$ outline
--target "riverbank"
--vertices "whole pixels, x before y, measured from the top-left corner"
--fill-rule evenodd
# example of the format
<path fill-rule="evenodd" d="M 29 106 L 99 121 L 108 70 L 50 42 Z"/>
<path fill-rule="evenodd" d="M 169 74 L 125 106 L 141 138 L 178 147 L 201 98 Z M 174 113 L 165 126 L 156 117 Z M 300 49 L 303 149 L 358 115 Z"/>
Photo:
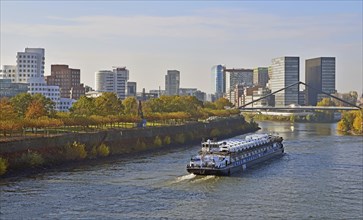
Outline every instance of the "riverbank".
<path fill-rule="evenodd" d="M 126 129 L 110 129 L 106 131 L 81 133 L 72 133 L 59 136 L 49 137 L 41 137 L 25 140 L 20 140 L 0 143 L 0 157 L 6 161 L 6 172 L 4 176 L 12 175 L 29 170 L 40 170 L 49 168 L 62 166 L 68 163 L 88 163 L 92 160 L 102 159 L 109 157 L 140 153 L 179 147 L 200 142 L 202 138 L 226 138 L 250 132 L 256 131 L 259 126 L 255 123 L 249 123 L 245 121 L 243 117 L 234 117 L 230 118 L 222 118 L 206 123 L 200 122 L 188 123 L 183 125 L 173 126 Z"/>

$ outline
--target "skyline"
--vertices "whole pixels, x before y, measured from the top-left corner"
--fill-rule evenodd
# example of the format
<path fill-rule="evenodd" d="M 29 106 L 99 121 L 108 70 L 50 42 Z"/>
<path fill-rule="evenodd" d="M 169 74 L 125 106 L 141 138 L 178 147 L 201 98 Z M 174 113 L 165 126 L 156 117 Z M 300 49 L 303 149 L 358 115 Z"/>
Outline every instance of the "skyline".
<path fill-rule="evenodd" d="M 81 82 L 94 88 L 96 71 L 110 69 L 114 66 L 126 66 L 130 73 L 130 80 L 138 83 L 138 92 L 143 88 L 149 89 L 165 88 L 164 78 L 168 70 L 176 69 L 180 71 L 180 87 L 194 87 L 211 94 L 211 69 L 213 65 L 224 64 L 229 68 L 245 68 L 266 67 L 270 65 L 273 58 L 284 56 L 300 56 L 300 80 L 305 82 L 305 60 L 318 57 L 336 57 L 336 87 L 339 92 L 357 91 L 361 95 L 363 82 L 362 69 L 362 1 L 337 2 L 333 1 L 309 2 L 183 2 L 121 2 L 117 1 L 101 2 L 87 2 L 87 7 L 83 7 L 85 2 L 17 2 L 1 1 L 1 36 L 0 40 L 1 52 L 0 65 L 16 65 L 16 53 L 26 47 L 36 47 L 45 48 L 46 66 L 45 75 L 50 75 L 50 64 L 65 64 L 73 68 L 81 69 Z"/>

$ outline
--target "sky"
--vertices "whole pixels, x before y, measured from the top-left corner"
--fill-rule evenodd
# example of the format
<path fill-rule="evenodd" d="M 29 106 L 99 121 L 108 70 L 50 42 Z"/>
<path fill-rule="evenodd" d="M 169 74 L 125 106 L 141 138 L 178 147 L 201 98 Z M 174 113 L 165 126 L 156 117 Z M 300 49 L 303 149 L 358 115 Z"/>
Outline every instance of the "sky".
<path fill-rule="evenodd" d="M 305 60 L 317 57 L 336 57 L 336 87 L 338 92 L 363 91 L 363 76 L 362 65 L 363 55 L 362 14 L 363 8 L 362 1 L 178 1 L 16 1 L 0 0 L 0 65 L 16 65 L 16 52 L 24 51 L 25 47 L 36 48 L 45 48 L 46 58 L 46 75 L 50 75 L 50 64 L 67 64 L 72 68 L 81 69 L 81 82 L 94 88 L 95 72 L 99 70 L 111 70 L 113 66 L 126 66 L 130 73 L 130 81 L 137 81 L 137 91 L 165 88 L 165 75 L 169 69 L 179 70 L 181 75 L 180 88 L 197 88 L 208 93 L 212 93 L 211 78 L 212 65 L 223 64 L 230 68 L 252 68 L 270 66 L 272 58 L 284 56 L 300 56 L 300 80 L 305 81 Z"/>

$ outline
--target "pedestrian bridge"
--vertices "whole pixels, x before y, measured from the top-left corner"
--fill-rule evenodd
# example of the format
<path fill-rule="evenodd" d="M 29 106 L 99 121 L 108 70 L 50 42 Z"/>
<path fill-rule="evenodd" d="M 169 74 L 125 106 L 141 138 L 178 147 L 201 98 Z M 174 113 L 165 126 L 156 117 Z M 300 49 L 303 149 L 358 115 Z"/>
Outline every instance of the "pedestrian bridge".
<path fill-rule="evenodd" d="M 357 106 L 342 99 L 325 92 L 324 92 L 305 83 L 299 81 L 283 88 L 254 100 L 239 107 L 237 108 L 242 111 L 263 110 L 287 110 L 295 112 L 311 111 L 316 110 L 327 110 L 331 111 L 344 110 L 358 110 L 362 108 L 358 106 Z M 342 103 L 349 105 L 348 107 L 338 106 L 306 106 L 292 105 L 280 107 L 272 107 L 268 106 L 264 107 L 253 107 L 254 102 L 255 103 L 259 101 L 275 94 L 282 91 L 292 87 L 295 86 L 300 86 L 301 84 L 305 86 L 322 94 L 324 94 L 341 102 Z M 298 91 L 300 90 L 299 87 L 298 87 Z M 252 106 L 252 107 L 248 107 L 248 106 Z"/>
<path fill-rule="evenodd" d="M 299 112 L 306 111 L 321 110 L 335 111 L 342 110 L 358 110 L 361 108 L 355 107 L 347 107 L 341 106 L 343 107 L 335 106 L 293 106 L 277 107 L 273 107 L 265 106 L 263 107 L 244 107 L 239 109 L 242 111 L 251 111 L 255 110 L 264 111 L 285 110 L 287 110 L 291 112 Z"/>

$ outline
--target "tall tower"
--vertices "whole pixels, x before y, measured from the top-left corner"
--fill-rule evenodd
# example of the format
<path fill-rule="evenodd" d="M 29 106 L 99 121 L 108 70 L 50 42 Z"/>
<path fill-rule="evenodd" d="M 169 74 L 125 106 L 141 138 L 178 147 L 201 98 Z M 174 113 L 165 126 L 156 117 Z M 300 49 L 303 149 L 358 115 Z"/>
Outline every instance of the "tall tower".
<path fill-rule="evenodd" d="M 212 77 L 212 89 L 215 94 L 218 97 L 216 98 L 222 97 L 224 92 L 225 92 L 225 79 L 224 72 L 225 66 L 223 65 L 216 65 L 211 68 Z"/>
<path fill-rule="evenodd" d="M 286 87 L 294 83 L 299 82 L 299 57 L 289 57 L 281 57 L 272 59 L 271 70 L 271 77 L 269 81 L 269 85 L 272 93 L 278 90 Z M 298 90 L 299 86 L 297 85 L 284 90 L 279 92 L 275 94 L 275 106 L 287 106 L 291 104 L 298 104 Z"/>
<path fill-rule="evenodd" d="M 259 86 L 266 87 L 266 85 L 269 79 L 268 72 L 268 68 L 266 67 L 258 67 L 253 70 L 253 84 L 257 86 Z"/>
<path fill-rule="evenodd" d="M 168 69 L 167 74 L 165 77 L 165 85 L 166 95 L 179 95 L 180 81 L 180 72 L 177 70 L 169 70 Z"/>
<path fill-rule="evenodd" d="M 335 83 L 336 83 L 335 74 L 335 57 L 318 57 L 320 58 L 307 59 L 305 62 L 305 80 L 308 85 L 312 87 L 327 93 L 332 94 L 336 92 L 336 88 Z M 318 102 L 322 99 L 327 96 L 313 89 L 306 87 L 306 104 L 315 106 Z"/>
<path fill-rule="evenodd" d="M 101 70 L 96 72 L 95 75 L 95 90 L 99 92 L 112 92 L 116 93 L 119 99 L 125 99 L 127 94 L 127 84 L 129 77 L 129 70 L 124 67 L 114 67 L 113 71 L 107 70 Z"/>

